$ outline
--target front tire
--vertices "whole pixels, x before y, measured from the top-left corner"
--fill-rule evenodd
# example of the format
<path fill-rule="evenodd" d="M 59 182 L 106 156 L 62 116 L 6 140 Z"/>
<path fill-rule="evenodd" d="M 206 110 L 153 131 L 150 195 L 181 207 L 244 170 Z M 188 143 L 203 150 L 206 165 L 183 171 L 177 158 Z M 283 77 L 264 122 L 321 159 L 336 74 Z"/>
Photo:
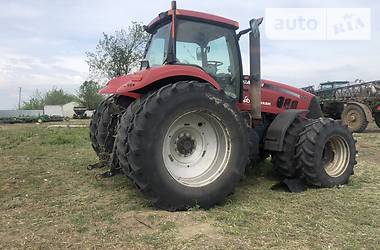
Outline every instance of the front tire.
<path fill-rule="evenodd" d="M 212 88 L 209 84 L 192 81 L 184 81 L 171 85 L 165 86 L 148 97 L 135 113 L 128 127 L 123 126 L 124 122 L 120 122 L 119 134 L 126 134 L 126 142 L 118 144 L 118 155 L 123 168 L 132 168 L 131 177 L 136 185 L 147 195 L 155 206 L 171 211 L 185 209 L 197 205 L 204 208 L 208 208 L 224 200 L 226 196 L 232 193 L 235 187 L 244 174 L 245 167 L 248 161 L 248 148 L 247 133 L 243 119 L 234 102 L 222 92 Z"/>
<path fill-rule="evenodd" d="M 301 134 L 297 147 L 297 157 L 298 167 L 302 170 L 307 183 L 319 187 L 331 187 L 346 184 L 353 173 L 353 169 L 355 164 L 356 152 L 355 141 L 349 128 L 340 121 L 327 118 L 320 118 L 307 125 L 305 129 Z"/>
<path fill-rule="evenodd" d="M 295 156 L 296 150 L 295 148 L 299 138 L 299 134 L 302 132 L 307 121 L 305 118 L 297 117 L 289 127 L 285 133 L 283 149 L 281 152 L 274 152 L 272 155 L 272 161 L 273 167 L 276 172 L 282 176 L 289 178 L 295 178 L 299 174 L 297 170 L 296 165 L 297 165 Z"/>

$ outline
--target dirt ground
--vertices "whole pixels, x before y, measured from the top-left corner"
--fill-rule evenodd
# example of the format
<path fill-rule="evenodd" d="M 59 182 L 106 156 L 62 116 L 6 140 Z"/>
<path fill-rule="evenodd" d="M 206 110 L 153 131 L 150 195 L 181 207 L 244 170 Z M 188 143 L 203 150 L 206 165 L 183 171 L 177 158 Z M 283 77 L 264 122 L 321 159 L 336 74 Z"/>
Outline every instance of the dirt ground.
<path fill-rule="evenodd" d="M 225 203 L 206 211 L 195 207 L 187 211 L 171 213 L 154 209 L 124 176 L 100 180 L 95 180 L 95 175 L 105 170 L 87 171 L 86 166 L 98 160 L 91 148 L 87 128 L 47 128 L 48 124 L 30 124 L 28 125 L 0 125 L 0 224 L 0 249 L 41 248 L 45 249 L 68 248 L 181 249 L 325 249 L 379 249 L 380 242 L 380 130 L 371 125 L 365 133 L 355 135 L 359 152 L 356 170 L 348 185 L 339 188 L 325 189 L 309 189 L 305 192 L 296 194 L 270 190 L 278 180 L 272 172 L 269 160 L 247 172 L 247 177 L 239 185 L 236 191 Z"/>

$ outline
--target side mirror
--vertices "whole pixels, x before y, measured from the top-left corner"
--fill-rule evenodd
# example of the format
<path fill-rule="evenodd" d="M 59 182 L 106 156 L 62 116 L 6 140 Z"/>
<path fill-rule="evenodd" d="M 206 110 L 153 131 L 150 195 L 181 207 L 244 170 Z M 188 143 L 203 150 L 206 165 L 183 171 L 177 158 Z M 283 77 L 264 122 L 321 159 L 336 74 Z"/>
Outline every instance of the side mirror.
<path fill-rule="evenodd" d="M 149 61 L 146 59 L 144 59 L 140 61 L 141 65 L 140 63 L 140 70 L 150 69 L 148 68 L 150 68 Z"/>

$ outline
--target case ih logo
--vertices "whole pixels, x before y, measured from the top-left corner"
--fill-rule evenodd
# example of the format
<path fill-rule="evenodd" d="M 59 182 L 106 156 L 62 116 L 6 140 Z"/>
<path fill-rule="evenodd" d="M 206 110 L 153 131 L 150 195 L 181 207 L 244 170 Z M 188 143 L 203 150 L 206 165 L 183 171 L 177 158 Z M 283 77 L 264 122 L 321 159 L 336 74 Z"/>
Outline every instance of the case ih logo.
<path fill-rule="evenodd" d="M 368 8 L 268 8 L 265 12 L 265 29 L 267 37 L 274 40 L 371 40 L 371 10 Z"/>
<path fill-rule="evenodd" d="M 248 96 L 244 96 L 243 103 L 245 103 L 249 104 L 251 102 Z M 261 105 L 267 106 L 271 106 L 273 104 L 269 103 L 271 102 L 261 101 Z"/>

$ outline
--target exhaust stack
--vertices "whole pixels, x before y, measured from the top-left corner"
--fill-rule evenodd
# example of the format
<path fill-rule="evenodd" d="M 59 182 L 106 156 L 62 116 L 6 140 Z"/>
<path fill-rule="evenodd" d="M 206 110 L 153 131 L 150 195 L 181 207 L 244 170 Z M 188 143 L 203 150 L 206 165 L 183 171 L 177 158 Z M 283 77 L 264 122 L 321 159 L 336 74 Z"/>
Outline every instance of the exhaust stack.
<path fill-rule="evenodd" d="M 260 124 L 262 119 L 261 114 L 261 65 L 260 60 L 261 62 L 260 51 L 260 36 L 259 25 L 263 22 L 263 17 L 258 19 L 252 19 L 250 22 L 249 45 L 250 49 L 250 90 L 249 90 L 251 98 L 251 105 L 252 109 L 251 112 L 253 119 L 253 124 Z"/>

